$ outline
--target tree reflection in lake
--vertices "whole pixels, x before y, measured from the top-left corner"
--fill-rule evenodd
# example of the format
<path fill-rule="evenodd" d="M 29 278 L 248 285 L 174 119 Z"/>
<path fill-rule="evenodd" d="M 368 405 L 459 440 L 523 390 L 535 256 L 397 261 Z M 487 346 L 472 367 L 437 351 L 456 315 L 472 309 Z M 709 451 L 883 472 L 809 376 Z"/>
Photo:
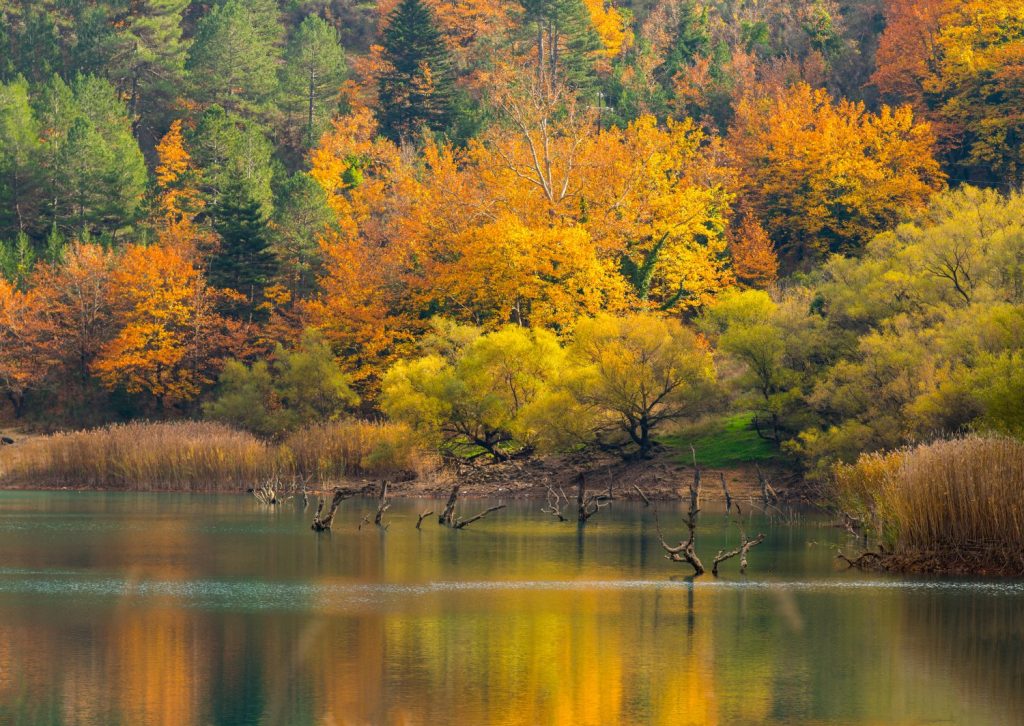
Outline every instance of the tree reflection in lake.
<path fill-rule="evenodd" d="M 833 572 L 829 546 L 842 535 L 806 516 L 799 527 L 780 529 L 760 522 L 770 538 L 753 553 L 746 578 L 726 566 L 723 578 L 681 579 L 678 567 L 662 559 L 644 510 L 619 503 L 579 531 L 540 515 L 538 503 L 516 503 L 473 532 L 413 525 L 425 502 L 394 502 L 388 532 L 355 528 L 368 501 L 345 506 L 330 538 L 311 534 L 305 517 L 288 509 L 269 515 L 244 498 L 5 492 L 0 503 L 0 722 L 96 724 L 519 723 L 916 723 L 935 719 L 974 724 L 1015 722 L 1024 714 L 1019 678 L 1024 671 L 1024 588 L 1011 583 L 908 582 Z M 717 515 L 707 513 L 701 527 L 701 551 L 713 552 L 738 537 Z"/>

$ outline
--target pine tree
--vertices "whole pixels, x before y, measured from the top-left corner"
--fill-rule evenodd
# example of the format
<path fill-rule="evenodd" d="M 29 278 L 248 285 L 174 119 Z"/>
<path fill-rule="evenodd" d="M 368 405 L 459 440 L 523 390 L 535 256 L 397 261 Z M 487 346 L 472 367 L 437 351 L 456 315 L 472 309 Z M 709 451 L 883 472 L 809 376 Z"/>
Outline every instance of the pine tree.
<path fill-rule="evenodd" d="M 331 105 L 337 103 L 341 82 L 345 74 L 345 58 L 337 33 L 328 23 L 318 16 L 310 15 L 300 25 L 287 48 L 281 82 L 289 112 L 293 118 L 301 118 L 303 125 L 303 142 L 306 147 L 312 146 L 316 141 L 329 115 Z"/>
<path fill-rule="evenodd" d="M 655 71 L 655 76 L 665 89 L 671 88 L 673 77 L 680 71 L 691 66 L 700 57 L 708 54 L 711 46 L 711 39 L 708 28 L 707 10 L 697 8 L 693 0 L 685 0 L 679 6 L 678 11 L 679 15 L 672 43 L 667 50 L 664 60 Z"/>
<path fill-rule="evenodd" d="M 415 136 L 425 127 L 433 131 L 444 131 L 452 124 L 454 115 L 455 92 L 451 58 L 431 12 L 422 0 L 402 0 L 389 17 L 383 40 L 384 52 L 383 57 L 389 67 L 381 75 L 379 83 L 380 121 L 383 133 L 394 140 Z"/>
<path fill-rule="evenodd" d="M 147 181 L 145 161 L 131 130 L 131 123 L 124 106 L 110 82 L 93 76 L 83 76 L 76 79 L 71 88 L 56 76 L 37 96 L 37 112 L 40 126 L 47 130 L 41 155 L 51 216 L 45 220 L 47 224 L 56 224 L 59 229 L 77 234 L 84 232 L 112 235 L 136 221 L 141 208 Z"/>
<path fill-rule="evenodd" d="M 180 93 L 185 73 L 184 68 L 187 46 L 182 37 L 182 15 L 189 5 L 188 0 L 144 0 L 128 5 L 126 14 L 113 23 L 118 30 L 114 43 L 114 51 L 107 72 L 128 102 L 128 110 L 134 122 L 148 128 L 157 125 L 157 115 Z"/>
<path fill-rule="evenodd" d="M 602 48 L 601 40 L 591 20 L 589 12 L 582 0 L 521 0 L 523 11 L 523 28 L 529 28 L 533 36 L 532 42 L 535 46 L 535 61 L 537 78 L 552 86 L 562 84 L 582 93 L 589 91 L 595 83 L 594 59 Z"/>
<path fill-rule="evenodd" d="M 228 0 L 222 5 L 216 6 L 199 22 L 195 40 L 188 59 L 187 68 L 191 74 L 197 100 L 207 103 L 216 103 L 231 111 L 247 113 L 259 113 L 265 110 L 270 100 L 277 90 L 277 69 L 280 51 L 269 30 L 255 23 L 256 19 L 242 0 Z M 280 24 L 276 26 L 279 37 Z"/>
<path fill-rule="evenodd" d="M 278 266 L 277 260 L 270 248 L 270 235 L 266 219 L 259 204 L 249 193 L 243 182 L 236 180 L 226 188 L 214 209 L 214 227 L 220 238 L 220 245 L 208 262 L 207 279 L 213 287 L 236 292 L 239 297 L 237 301 L 228 304 L 226 312 L 241 318 L 254 319 L 260 316 L 259 306 L 263 301 L 263 291 L 275 273 Z"/>
<path fill-rule="evenodd" d="M 200 175 L 200 186 L 205 191 L 207 205 L 213 207 L 233 181 L 242 182 L 251 198 L 259 203 L 262 211 L 269 216 L 272 211 L 273 193 L 271 187 L 273 146 L 256 123 L 227 113 L 221 106 L 214 105 L 205 111 L 188 139 L 188 150 Z"/>
<path fill-rule="evenodd" d="M 41 159 L 40 130 L 29 101 L 29 86 L 22 77 L 8 84 L 0 84 L 0 238 L 12 237 L 20 232 L 43 232 L 39 228 L 43 190 L 40 186 L 39 166 Z"/>

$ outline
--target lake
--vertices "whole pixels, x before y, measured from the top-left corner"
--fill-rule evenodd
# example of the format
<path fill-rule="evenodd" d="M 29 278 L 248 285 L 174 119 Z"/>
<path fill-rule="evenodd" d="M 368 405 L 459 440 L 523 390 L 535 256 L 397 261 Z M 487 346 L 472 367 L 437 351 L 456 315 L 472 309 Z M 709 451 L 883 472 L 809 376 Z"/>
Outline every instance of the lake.
<path fill-rule="evenodd" d="M 0 724 L 538 724 L 804 724 L 1024 723 L 1024 582 L 903 578 L 838 571 L 833 562 L 837 545 L 849 546 L 847 535 L 811 513 L 785 524 L 756 518 L 746 529 L 767 534 L 766 542 L 751 551 L 748 574 L 739 575 L 737 559 L 724 563 L 722 577 L 685 578 L 690 568 L 664 559 L 649 509 L 622 501 L 600 512 L 583 530 L 540 513 L 541 502 L 519 501 L 460 532 L 441 528 L 432 516 L 416 531 L 416 514 L 444 503 L 399 499 L 385 515 L 388 531 L 357 524 L 376 507 L 369 499 L 344 501 L 331 534 L 310 532 L 311 513 L 292 501 L 272 510 L 245 496 L 66 492 L 0 492 Z M 708 568 L 716 551 L 740 537 L 719 511 L 702 513 L 697 549 Z M 661 521 L 669 540 L 684 533 L 677 504 L 661 504 Z M 494 502 L 466 500 L 459 510 L 472 513 Z"/>

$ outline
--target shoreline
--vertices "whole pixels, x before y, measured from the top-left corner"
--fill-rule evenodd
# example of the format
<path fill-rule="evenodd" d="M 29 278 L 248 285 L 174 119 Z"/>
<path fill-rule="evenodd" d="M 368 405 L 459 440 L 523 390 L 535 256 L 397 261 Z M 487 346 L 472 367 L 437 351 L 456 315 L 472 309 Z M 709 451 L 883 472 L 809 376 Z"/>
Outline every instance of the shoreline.
<path fill-rule="evenodd" d="M 341 488 L 376 497 L 382 481 L 387 481 L 390 495 L 397 497 L 446 497 L 457 482 L 460 486 L 460 496 L 468 498 L 503 497 L 513 499 L 546 499 L 550 488 L 574 497 L 582 476 L 588 492 L 607 490 L 619 498 L 642 500 L 638 487 L 650 501 L 677 501 L 688 497 L 694 477 L 693 466 L 674 462 L 664 456 L 641 462 L 625 462 L 614 457 L 590 454 L 572 454 L 483 463 L 460 463 L 445 466 L 422 476 L 377 477 L 361 476 L 333 480 L 306 487 L 310 495 Z M 732 499 L 741 502 L 763 500 L 756 465 L 741 465 L 726 468 L 701 470 L 700 497 L 706 501 L 726 501 L 726 489 Z M 251 489 L 241 486 L 181 487 L 160 483 L 142 483 L 119 486 L 73 485 L 64 483 L 6 482 L 0 480 L 0 491 L 84 491 L 217 494 L 247 494 Z M 821 497 L 798 473 L 784 466 L 766 465 L 762 470 L 778 502 L 790 504 L 816 504 Z M 297 492 L 284 481 L 286 494 Z M 251 486 L 263 484 L 255 480 Z"/>

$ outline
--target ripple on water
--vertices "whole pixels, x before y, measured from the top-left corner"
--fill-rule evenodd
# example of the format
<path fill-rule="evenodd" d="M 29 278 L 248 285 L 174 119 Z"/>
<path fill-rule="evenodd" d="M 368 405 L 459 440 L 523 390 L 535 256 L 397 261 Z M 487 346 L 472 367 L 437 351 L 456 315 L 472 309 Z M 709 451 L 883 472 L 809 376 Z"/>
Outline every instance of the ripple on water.
<path fill-rule="evenodd" d="M 849 591 L 885 591 L 975 594 L 1016 597 L 1024 596 L 1024 582 L 1008 581 L 902 580 L 763 580 L 685 579 L 477 581 L 445 581 L 409 584 L 385 583 L 306 583 L 253 580 L 201 580 L 169 581 L 90 577 L 77 572 L 0 568 L 0 594 L 17 595 L 32 594 L 59 597 L 101 597 L 173 598 L 188 606 L 217 608 L 226 607 L 257 610 L 276 609 L 343 609 L 347 606 L 394 605 L 420 598 L 449 593 L 636 591 L 683 591 L 693 588 L 712 591 L 774 591 L 821 594 Z"/>

